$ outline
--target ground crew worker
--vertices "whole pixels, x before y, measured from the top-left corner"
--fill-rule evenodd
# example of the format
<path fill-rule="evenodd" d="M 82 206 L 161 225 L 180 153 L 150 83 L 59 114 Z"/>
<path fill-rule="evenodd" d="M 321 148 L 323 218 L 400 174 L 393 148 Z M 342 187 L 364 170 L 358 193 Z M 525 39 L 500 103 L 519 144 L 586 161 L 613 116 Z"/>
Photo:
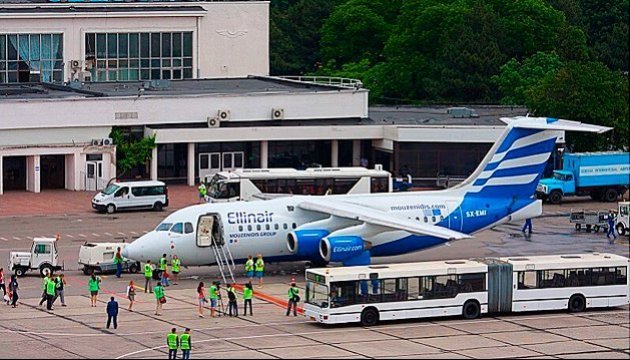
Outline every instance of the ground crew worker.
<path fill-rule="evenodd" d="M 206 202 L 207 190 L 207 189 L 204 183 L 202 181 L 198 187 L 200 203 L 205 202 Z"/>
<path fill-rule="evenodd" d="M 161 280 L 161 276 L 159 276 L 162 272 L 166 271 L 167 263 L 167 255 L 165 254 L 164 253 L 162 257 L 159 261 L 159 265 L 158 270 L 159 268 L 158 274 L 158 276 Z"/>
<path fill-rule="evenodd" d="M 180 270 L 181 262 L 178 258 L 177 255 L 173 255 L 173 259 L 171 260 L 171 264 L 173 276 L 173 285 L 177 285 L 178 283 L 178 277 Z"/>
<path fill-rule="evenodd" d="M 66 284 L 67 284 L 63 274 L 60 274 L 55 280 L 56 288 L 56 292 L 55 296 L 53 300 L 53 305 L 57 298 L 60 298 L 62 306 L 62 307 L 66 307 L 64 295 L 64 289 Z"/>
<path fill-rule="evenodd" d="M 42 283 L 42 296 L 39 303 L 39 306 L 42 306 L 45 301 L 46 303 L 47 297 L 47 286 L 48 280 L 50 275 L 46 273 Z"/>
<path fill-rule="evenodd" d="M 49 276 L 45 278 L 47 279 L 46 287 L 46 292 L 47 308 L 48 312 L 53 310 L 53 302 L 55 297 L 56 291 L 56 282 Z"/>
<path fill-rule="evenodd" d="M 294 316 L 297 316 L 297 305 L 300 300 L 299 293 L 299 288 L 297 288 L 296 283 L 292 282 L 290 287 L 288 291 L 288 305 L 287 309 L 286 316 L 289 316 L 291 308 L 292 306 L 293 308 L 293 312 Z"/>
<path fill-rule="evenodd" d="M 251 316 L 253 316 L 252 300 L 253 296 L 253 291 L 251 282 L 247 284 L 246 285 L 243 291 L 244 307 L 244 316 L 246 316 L 247 312 L 247 308 L 249 304 L 249 307 Z"/>
<path fill-rule="evenodd" d="M 525 223 L 522 229 L 523 234 L 527 233 L 526 232 L 526 230 L 528 231 L 528 235 L 531 235 L 532 233 L 532 222 L 531 218 L 527 218 L 529 219 L 526 219 Z"/>
<path fill-rule="evenodd" d="M 144 267 L 145 283 L 145 293 L 149 292 L 151 293 L 153 292 L 152 288 L 152 284 L 153 270 L 150 259 L 149 261 L 148 259 L 147 262 Z"/>
<path fill-rule="evenodd" d="M 229 284 L 227 290 L 229 302 L 228 305 L 229 311 L 229 315 L 230 317 L 234 315 L 234 316 L 238 317 L 238 312 L 237 299 L 236 292 L 233 286 L 233 284 Z"/>
<path fill-rule="evenodd" d="M 180 347 L 182 351 L 182 360 L 186 360 L 190 359 L 190 350 L 192 349 L 192 345 L 190 333 L 190 329 L 186 328 L 184 333 L 180 336 L 179 343 Z"/>
<path fill-rule="evenodd" d="M 607 220 L 608 226 L 607 238 L 610 239 L 610 235 L 612 235 L 613 239 L 613 243 L 616 238 L 614 226 L 615 226 L 615 214 L 612 209 L 611 211 L 610 209 Z"/>
<path fill-rule="evenodd" d="M 264 270 L 265 265 L 261 254 L 257 254 L 257 259 L 255 263 L 255 274 L 258 279 L 258 288 L 262 288 L 263 284 Z"/>
<path fill-rule="evenodd" d="M 168 359 L 176 359 L 177 357 L 177 352 L 179 345 L 179 339 L 176 330 L 176 328 L 172 328 L 170 333 L 169 334 L 168 333 L 166 338 L 169 351 Z"/>
<path fill-rule="evenodd" d="M 166 301 L 164 290 L 164 289 L 160 283 L 157 283 L 157 284 L 154 289 L 154 291 L 156 299 L 156 310 L 155 315 L 156 315 L 160 316 L 161 314 L 162 306 Z"/>
<path fill-rule="evenodd" d="M 101 280 L 99 276 L 98 278 L 93 272 L 88 282 L 89 292 L 90 290 L 91 301 L 91 305 L 92 307 L 96 307 L 98 292 L 100 288 L 100 284 Z"/>
<path fill-rule="evenodd" d="M 116 277 L 119 278 L 121 277 L 122 272 L 122 268 L 123 258 L 121 254 L 121 249 L 122 248 L 118 247 L 114 258 L 114 262 L 116 265 Z"/>
<path fill-rule="evenodd" d="M 251 255 L 248 255 L 248 259 L 245 264 L 245 271 L 250 283 L 253 281 L 254 273 L 254 260 L 253 260 Z"/>
<path fill-rule="evenodd" d="M 219 295 L 219 289 L 217 283 L 218 282 L 213 282 L 209 289 L 209 293 L 211 312 L 211 317 L 215 317 L 215 313 L 218 299 Z"/>

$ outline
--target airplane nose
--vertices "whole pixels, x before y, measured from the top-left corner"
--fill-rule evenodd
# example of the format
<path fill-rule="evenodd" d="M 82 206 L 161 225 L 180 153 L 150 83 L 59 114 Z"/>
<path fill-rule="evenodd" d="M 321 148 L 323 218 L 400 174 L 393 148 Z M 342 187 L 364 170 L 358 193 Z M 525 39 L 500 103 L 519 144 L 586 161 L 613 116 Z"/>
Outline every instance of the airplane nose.
<path fill-rule="evenodd" d="M 129 257 L 129 252 L 128 247 L 130 246 L 128 246 L 124 248 L 121 253 L 124 258 L 129 258 L 130 256 Z"/>

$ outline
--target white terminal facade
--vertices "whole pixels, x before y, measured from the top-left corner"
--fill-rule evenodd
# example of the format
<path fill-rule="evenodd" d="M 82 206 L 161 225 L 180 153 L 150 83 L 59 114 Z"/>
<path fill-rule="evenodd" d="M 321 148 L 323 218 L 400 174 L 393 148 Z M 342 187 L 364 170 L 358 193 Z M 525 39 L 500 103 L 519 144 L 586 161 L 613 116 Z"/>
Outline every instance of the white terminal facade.
<path fill-rule="evenodd" d="M 417 179 L 434 179 L 437 175 L 462 176 L 471 172 L 502 131 L 500 116 L 524 115 L 525 110 L 500 107 L 477 108 L 478 118 L 453 118 L 444 108 L 368 107 L 368 90 L 353 80 L 269 76 L 269 1 L 224 1 L 26 2 L 22 0 L 0 0 L 0 192 L 15 190 L 38 192 L 48 189 L 97 190 L 116 175 L 116 147 L 107 140 L 113 127 L 118 127 L 129 137 L 155 136 L 157 145 L 148 164 L 121 175 L 125 177 L 157 179 L 194 185 L 203 176 L 235 168 L 331 166 L 352 166 L 381 164 L 394 173 L 410 173 Z"/>

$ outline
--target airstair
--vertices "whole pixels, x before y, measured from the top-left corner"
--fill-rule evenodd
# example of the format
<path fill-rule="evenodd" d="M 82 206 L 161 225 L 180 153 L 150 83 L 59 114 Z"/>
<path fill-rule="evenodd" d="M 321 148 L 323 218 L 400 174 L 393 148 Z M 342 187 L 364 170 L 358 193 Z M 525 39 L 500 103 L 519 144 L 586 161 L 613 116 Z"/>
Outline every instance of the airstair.
<path fill-rule="evenodd" d="M 235 283 L 234 271 L 236 267 L 232 254 L 228 245 L 225 240 L 219 214 L 212 214 L 202 215 L 199 220 L 197 231 L 197 246 L 202 248 L 211 247 L 213 255 L 219 269 L 224 284 Z"/>
<path fill-rule="evenodd" d="M 235 268 L 235 263 L 230 250 L 226 243 L 223 241 L 213 241 L 211 247 L 213 251 L 216 261 L 218 267 L 224 284 L 234 284 L 235 282 L 234 272 Z"/>

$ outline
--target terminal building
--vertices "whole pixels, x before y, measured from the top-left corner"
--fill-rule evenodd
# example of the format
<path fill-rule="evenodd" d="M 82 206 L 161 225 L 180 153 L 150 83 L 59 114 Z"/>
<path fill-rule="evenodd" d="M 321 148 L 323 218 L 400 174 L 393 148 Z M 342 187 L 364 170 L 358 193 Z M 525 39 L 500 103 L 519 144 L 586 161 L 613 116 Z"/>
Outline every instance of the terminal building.
<path fill-rule="evenodd" d="M 419 181 L 433 181 L 440 176 L 465 176 L 473 170 L 504 128 L 500 116 L 526 115 L 523 108 L 476 106 L 476 113 L 461 109 L 402 107 L 369 107 L 368 92 L 358 80 L 332 78 L 275 76 L 269 74 L 269 1 L 152 1 L 96 2 L 0 0 L 0 192 L 14 190 L 43 191 L 47 189 L 94 190 L 103 188 L 110 179 L 122 175 L 116 173 L 116 147 L 108 137 L 114 126 L 130 137 L 155 136 L 156 145 L 149 163 L 122 176 L 192 184 L 215 172 L 239 168 L 381 165 L 396 174 L 410 174 Z"/>

